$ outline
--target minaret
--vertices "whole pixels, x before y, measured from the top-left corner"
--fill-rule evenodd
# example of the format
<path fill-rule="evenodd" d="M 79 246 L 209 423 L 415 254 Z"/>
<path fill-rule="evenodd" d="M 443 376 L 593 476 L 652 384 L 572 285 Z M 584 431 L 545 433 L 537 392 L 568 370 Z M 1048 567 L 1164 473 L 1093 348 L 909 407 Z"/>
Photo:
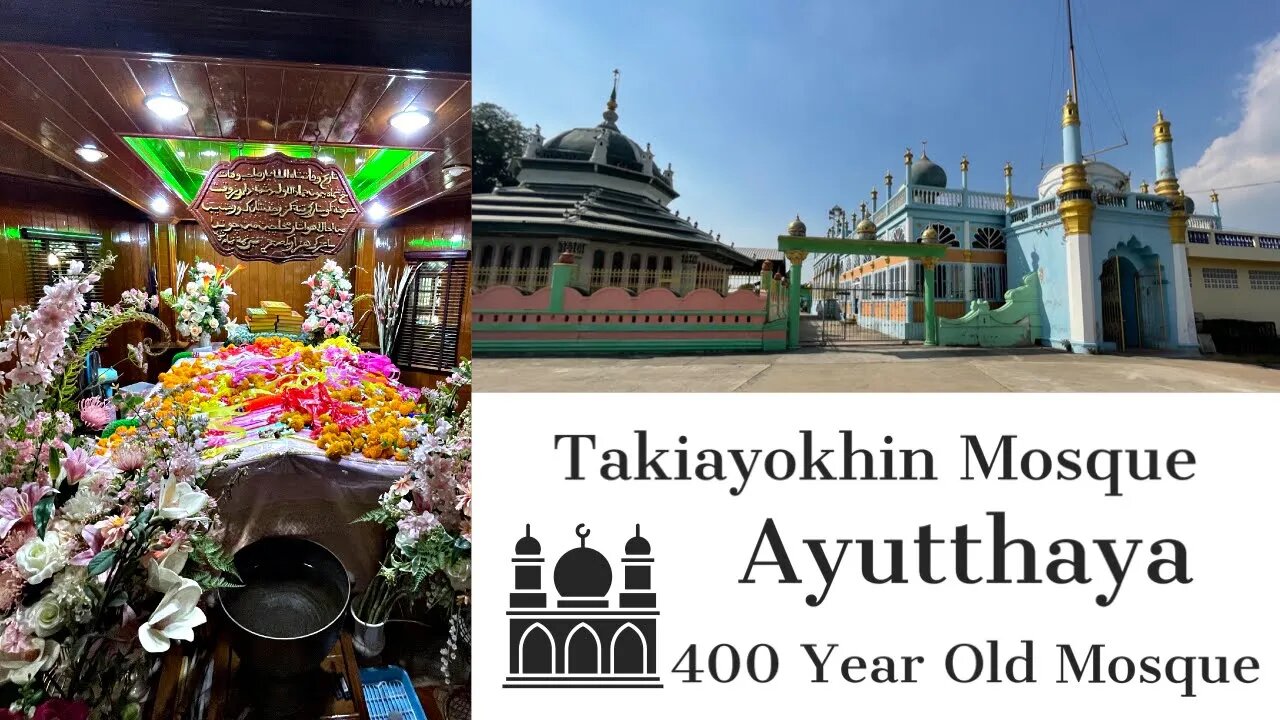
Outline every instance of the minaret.
<path fill-rule="evenodd" d="M 640 527 L 637 523 L 635 536 L 625 544 L 625 556 L 622 560 L 624 567 L 624 587 L 619 596 L 619 607 L 623 609 L 656 608 L 656 594 L 652 592 L 651 566 L 653 562 L 651 548 L 647 540 L 640 535 Z"/>
<path fill-rule="evenodd" d="M 1169 223 L 1173 265 L 1169 281 L 1174 293 L 1174 316 L 1176 331 L 1175 341 L 1180 348 L 1198 350 L 1191 297 L 1186 245 L 1188 217 L 1185 205 L 1185 197 L 1182 193 L 1177 179 L 1174 158 L 1170 123 L 1158 109 L 1156 122 L 1153 127 L 1153 140 L 1157 178 L 1154 192 L 1169 201 L 1171 209 Z"/>
<path fill-rule="evenodd" d="M 968 180 L 969 162 L 966 155 L 963 155 L 960 163 L 961 175 L 961 186 L 962 192 L 967 193 L 968 189 Z"/>
<path fill-rule="evenodd" d="M 1096 348 L 1098 336 L 1094 271 L 1092 264 L 1092 223 L 1094 208 L 1092 189 L 1087 180 L 1081 145 L 1081 134 L 1079 110 L 1074 95 L 1068 92 L 1062 111 L 1062 132 L 1063 154 L 1062 182 L 1058 192 L 1058 212 L 1063 225 L 1067 265 L 1068 312 L 1070 324 L 1068 340 L 1074 351 L 1083 352 Z"/>
<path fill-rule="evenodd" d="M 1216 190 L 1212 190 L 1210 196 L 1212 212 L 1215 218 L 1221 221 L 1221 214 L 1219 200 L 1219 196 Z"/>
<path fill-rule="evenodd" d="M 525 609 L 546 607 L 546 595 L 542 588 L 542 562 L 540 543 L 530 535 L 531 526 L 526 523 L 526 535 L 517 542 L 513 562 L 515 569 L 515 592 L 510 593 L 510 607 Z"/>
<path fill-rule="evenodd" d="M 1010 209 L 1014 207 L 1014 197 L 1012 191 L 1012 180 L 1013 168 L 1011 162 L 1006 162 L 1003 171 L 1005 182 L 1005 207 Z"/>
<path fill-rule="evenodd" d="M 891 173 L 887 171 L 884 177 L 886 189 L 886 201 L 893 197 L 893 177 Z"/>
<path fill-rule="evenodd" d="M 907 148 L 904 154 L 904 164 L 905 168 L 904 185 L 908 193 L 907 202 L 910 202 L 911 172 L 914 156 L 911 149 Z"/>
<path fill-rule="evenodd" d="M 871 197 L 872 201 L 872 209 L 873 215 L 878 209 L 878 188 L 873 187 L 870 192 Z"/>

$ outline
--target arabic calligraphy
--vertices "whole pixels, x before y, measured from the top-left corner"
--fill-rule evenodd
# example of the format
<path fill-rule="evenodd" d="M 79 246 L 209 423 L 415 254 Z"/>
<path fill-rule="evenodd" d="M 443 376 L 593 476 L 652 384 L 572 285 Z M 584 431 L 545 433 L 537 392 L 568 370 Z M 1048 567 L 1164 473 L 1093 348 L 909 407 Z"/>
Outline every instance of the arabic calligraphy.
<path fill-rule="evenodd" d="M 190 209 L 208 234 L 210 242 L 219 253 L 249 260 L 260 259 L 277 262 L 305 259 L 334 254 L 341 249 L 359 217 L 361 209 L 345 177 L 338 168 L 324 165 L 316 160 L 293 158 L 277 153 L 266 157 L 242 158 L 218 164 L 208 174 Z"/>

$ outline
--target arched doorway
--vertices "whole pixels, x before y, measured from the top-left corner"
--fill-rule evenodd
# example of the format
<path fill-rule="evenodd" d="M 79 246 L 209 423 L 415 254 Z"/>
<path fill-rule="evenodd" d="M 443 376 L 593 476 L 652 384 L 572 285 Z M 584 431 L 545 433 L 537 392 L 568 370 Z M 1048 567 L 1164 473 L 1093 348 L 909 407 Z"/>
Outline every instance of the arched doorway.
<path fill-rule="evenodd" d="M 1104 260 L 1099 277 L 1103 341 L 1111 344 L 1119 351 L 1163 347 L 1166 342 L 1165 282 L 1159 257 L 1148 247 L 1131 238 L 1128 242 L 1118 244 Z"/>
<path fill-rule="evenodd" d="M 520 642 L 520 674 L 550 674 L 554 672 L 554 644 L 550 634 L 546 628 L 540 624 L 536 624 L 525 630 Z"/>
<path fill-rule="evenodd" d="M 567 672 L 573 674 L 600 674 L 601 649 L 599 638 L 591 628 L 584 624 L 578 624 L 568 636 L 565 652 Z"/>
<path fill-rule="evenodd" d="M 645 673 L 645 667 L 647 656 L 647 648 L 645 640 L 638 629 L 632 624 L 628 623 L 620 628 L 615 635 L 612 643 L 611 664 L 612 674 L 633 675 L 640 675 Z"/>

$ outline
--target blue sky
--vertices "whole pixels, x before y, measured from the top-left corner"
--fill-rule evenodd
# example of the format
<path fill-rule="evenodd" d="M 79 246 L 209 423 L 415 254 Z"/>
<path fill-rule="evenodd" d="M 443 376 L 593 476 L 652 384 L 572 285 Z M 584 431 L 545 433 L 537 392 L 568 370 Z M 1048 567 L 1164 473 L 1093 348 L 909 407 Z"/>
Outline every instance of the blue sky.
<path fill-rule="evenodd" d="M 886 169 L 901 183 L 903 150 L 928 140 L 928 153 L 958 186 L 961 153 L 971 159 L 970 189 L 1003 191 L 1003 162 L 1014 163 L 1015 192 L 1032 195 L 1046 165 L 1059 161 L 1059 108 L 1066 88 L 1063 4 L 1052 0 L 876 0 L 650 0 L 639 2 L 580 0 L 477 0 L 473 7 L 474 99 L 499 103 L 548 137 L 565 129 L 598 124 L 615 66 L 620 69 L 619 127 L 640 144 L 651 143 L 659 163 L 675 168 L 676 207 L 739 246 L 770 246 L 798 211 L 814 235 L 825 232 L 829 207 L 856 208 L 874 186 L 882 189 Z M 1252 86 L 1278 106 L 1280 67 L 1262 68 L 1264 45 L 1280 58 L 1280 3 L 1251 0 L 1075 0 L 1085 148 L 1098 149 L 1122 142 L 1122 127 L 1130 143 L 1101 157 L 1133 175 L 1134 185 L 1153 176 L 1151 128 L 1158 107 L 1172 121 L 1178 170 L 1191 169 L 1215 140 L 1217 157 L 1191 172 L 1192 179 L 1217 185 L 1280 178 L 1280 116 L 1280 107 L 1254 107 L 1253 131 L 1241 132 Z M 1224 215 L 1280 231 L 1280 184 L 1223 193 Z"/>

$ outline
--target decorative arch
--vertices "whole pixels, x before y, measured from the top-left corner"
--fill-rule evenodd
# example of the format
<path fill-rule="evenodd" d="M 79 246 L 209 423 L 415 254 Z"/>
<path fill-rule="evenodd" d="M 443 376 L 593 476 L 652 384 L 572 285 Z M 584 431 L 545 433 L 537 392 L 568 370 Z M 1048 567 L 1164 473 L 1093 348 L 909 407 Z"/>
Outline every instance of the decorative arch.
<path fill-rule="evenodd" d="M 611 669 L 612 674 L 629 675 L 645 674 L 647 670 L 648 650 L 647 640 L 642 632 L 632 623 L 628 622 L 619 628 L 611 639 L 610 647 Z"/>
<path fill-rule="evenodd" d="M 539 252 L 538 263 L 538 268 L 543 268 L 550 267 L 551 263 L 551 247 L 544 246 Z"/>
<path fill-rule="evenodd" d="M 568 635 L 565 642 L 564 653 L 565 672 L 571 674 L 601 674 L 602 643 L 595 629 L 585 623 L 579 623 Z"/>
<path fill-rule="evenodd" d="M 955 233 L 949 226 L 939 223 L 932 223 L 926 227 L 934 229 L 938 235 L 937 244 L 955 247 L 959 247 L 960 243 Z"/>
<path fill-rule="evenodd" d="M 981 227 L 973 234 L 973 249 L 1006 250 L 1006 240 L 1001 229 L 990 227 Z"/>
<path fill-rule="evenodd" d="M 493 262 L 494 250 L 493 246 L 487 244 L 481 247 L 479 257 L 479 267 L 487 267 L 491 266 Z"/>
<path fill-rule="evenodd" d="M 539 622 L 527 627 L 521 636 L 518 646 L 518 674 L 554 674 L 555 645 L 554 641 L 548 629 Z"/>

